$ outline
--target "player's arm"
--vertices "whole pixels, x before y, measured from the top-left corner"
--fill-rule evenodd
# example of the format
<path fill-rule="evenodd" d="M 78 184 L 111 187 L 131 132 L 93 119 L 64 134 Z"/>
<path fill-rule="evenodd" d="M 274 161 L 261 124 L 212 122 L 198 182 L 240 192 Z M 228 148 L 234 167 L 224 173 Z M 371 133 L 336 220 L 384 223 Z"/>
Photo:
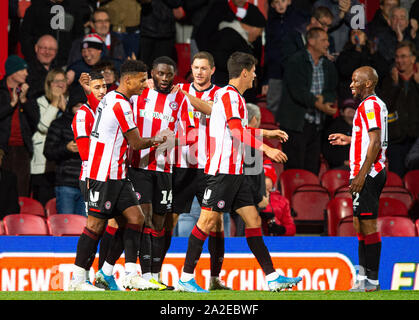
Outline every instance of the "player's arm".
<path fill-rule="evenodd" d="M 287 161 L 288 159 L 285 153 L 278 149 L 273 148 L 264 143 L 256 138 L 251 134 L 251 130 L 244 130 L 241 124 L 241 120 L 237 118 L 231 118 L 228 122 L 228 126 L 231 132 L 232 136 L 247 145 L 253 148 L 262 152 L 271 159 L 276 162 L 280 162 L 282 163 Z"/>
<path fill-rule="evenodd" d="M 135 127 L 130 130 L 126 131 L 124 134 L 125 138 L 128 140 L 128 144 L 135 150 L 146 149 L 146 148 L 155 147 L 166 140 L 166 137 L 162 136 L 164 137 L 157 136 L 149 138 L 145 138 L 141 137 L 138 128 Z"/>
<path fill-rule="evenodd" d="M 185 96 L 190 100 L 190 102 L 195 109 L 207 115 L 209 115 L 211 114 L 213 102 L 211 101 L 205 101 L 190 94 L 186 91 L 182 89 L 180 89 Z"/>
<path fill-rule="evenodd" d="M 255 129 L 255 136 L 258 135 L 260 135 L 264 137 L 264 138 L 279 139 L 282 143 L 287 141 L 288 139 L 288 135 L 285 131 L 278 129 L 273 130 L 261 129 Z"/>
<path fill-rule="evenodd" d="M 335 145 L 341 145 L 341 146 L 350 144 L 351 142 L 351 137 L 341 133 L 333 133 L 329 135 L 328 139 L 330 143 L 330 144 Z"/>
<path fill-rule="evenodd" d="M 360 169 L 358 174 L 356 176 L 352 181 L 351 185 L 349 187 L 349 191 L 352 193 L 357 193 L 361 192 L 365 182 L 366 177 L 370 171 L 381 149 L 381 129 L 375 128 L 368 132 L 369 139 L 369 143 L 365 160 Z"/>
<path fill-rule="evenodd" d="M 89 137 L 80 137 L 76 139 L 75 139 L 78 149 L 79 154 L 82 161 L 87 161 L 89 156 Z"/>

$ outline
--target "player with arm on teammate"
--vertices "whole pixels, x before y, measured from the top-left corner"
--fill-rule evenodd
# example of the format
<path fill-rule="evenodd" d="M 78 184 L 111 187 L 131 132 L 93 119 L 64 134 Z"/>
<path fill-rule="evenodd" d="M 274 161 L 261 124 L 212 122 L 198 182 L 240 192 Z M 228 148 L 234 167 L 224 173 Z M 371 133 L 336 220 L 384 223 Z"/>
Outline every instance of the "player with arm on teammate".
<path fill-rule="evenodd" d="M 121 72 L 120 84 L 117 90 L 108 93 L 100 102 L 96 111 L 95 119 L 90 137 L 89 153 L 87 171 L 88 216 L 86 226 L 78 241 L 76 257 L 73 272 L 73 278 L 70 284 L 70 290 L 83 291 L 90 291 L 103 290 L 92 285 L 86 275 L 86 271 L 90 270 L 97 250 L 98 243 L 106 225 L 107 220 L 111 218 L 124 219 L 125 225 L 123 239 L 125 254 L 125 268 L 124 287 L 130 289 L 143 289 L 146 282 L 137 273 L 137 255 L 140 239 L 140 233 L 144 220 L 144 216 L 139 205 L 131 183 L 126 177 L 126 168 L 125 163 L 128 144 L 135 150 L 155 146 L 164 141 L 164 137 L 142 138 L 135 124 L 132 107 L 128 100 L 131 96 L 140 92 L 146 87 L 147 67 L 140 61 L 128 60 L 121 67 Z"/>
<path fill-rule="evenodd" d="M 145 215 L 145 224 L 140 252 L 140 263 L 143 277 L 153 283 L 159 285 L 161 290 L 168 289 L 166 285 L 159 283 L 158 275 L 161 269 L 162 261 L 165 251 L 165 233 L 164 226 L 166 215 L 171 214 L 172 210 L 172 157 L 174 144 L 186 138 L 189 127 L 193 127 L 193 121 L 188 112 L 190 102 L 180 90 L 173 90 L 173 81 L 176 70 L 176 63 L 169 57 L 163 56 L 154 60 L 151 74 L 153 81 L 153 88 L 146 88 L 141 95 L 133 96 L 131 100 L 134 107 L 134 115 L 140 132 L 144 135 L 153 135 L 160 131 L 164 132 L 169 131 L 174 135 L 179 133 L 176 140 L 170 139 L 172 144 L 170 150 L 159 148 L 149 148 L 132 153 L 129 162 L 129 176 L 132 182 L 142 209 Z"/>
<path fill-rule="evenodd" d="M 360 269 L 355 284 L 349 291 L 375 291 L 380 290 L 378 276 L 381 248 L 381 238 L 377 228 L 378 206 L 380 195 L 386 181 L 385 158 L 385 153 L 387 146 L 387 109 L 385 103 L 374 93 L 379 77 L 374 69 L 368 66 L 355 69 L 350 86 L 353 96 L 363 99 L 356 111 L 353 122 L 352 136 L 336 133 L 329 135 L 331 145 L 345 145 L 350 144 L 350 166 L 351 170 L 349 191 L 352 195 L 354 216 L 353 221 L 354 227 L 358 237 L 358 253 Z"/>
<path fill-rule="evenodd" d="M 243 169 L 244 153 L 244 143 L 263 152 L 275 162 L 284 162 L 288 159 L 285 154 L 278 149 L 273 148 L 254 138 L 247 128 L 247 111 L 242 94 L 248 89 L 252 87 L 255 76 L 256 59 L 251 55 L 240 52 L 234 52 L 228 60 L 229 84 L 217 91 L 212 109 L 209 131 L 209 151 L 205 171 L 207 178 L 200 217 L 189 238 L 187 251 L 183 270 L 178 285 L 178 290 L 201 293 L 208 292 L 196 283 L 194 277 L 194 270 L 199 259 L 206 239 L 218 220 L 220 214 L 234 210 L 243 218 L 246 226 L 245 232 L 248 245 L 264 272 L 266 276 L 270 290 L 275 291 L 291 287 L 301 281 L 302 277 L 290 278 L 281 276 L 275 271 L 270 254 L 263 241 L 261 229 L 261 219 L 255 206 L 250 187 L 244 181 Z"/>

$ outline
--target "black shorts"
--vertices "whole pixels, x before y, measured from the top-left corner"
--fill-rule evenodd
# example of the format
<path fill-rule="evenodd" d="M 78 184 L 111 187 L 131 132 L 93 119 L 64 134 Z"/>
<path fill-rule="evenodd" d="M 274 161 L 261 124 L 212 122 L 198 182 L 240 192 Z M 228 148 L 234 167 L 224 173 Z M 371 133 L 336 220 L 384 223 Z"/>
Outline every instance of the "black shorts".
<path fill-rule="evenodd" d="M 178 214 L 183 213 L 189 213 L 191 209 L 192 203 L 195 196 L 196 196 L 200 205 L 202 204 L 202 200 L 203 196 L 206 186 L 206 176 L 203 169 L 187 168 L 178 168 L 174 167 L 173 170 L 172 182 L 173 184 L 173 212 Z"/>
<path fill-rule="evenodd" d="M 383 168 L 374 178 L 368 175 L 367 175 L 364 186 L 360 193 L 354 194 L 352 195 L 353 205 L 353 212 L 354 216 L 362 220 L 373 219 L 377 219 L 378 215 L 379 200 L 381 193 L 386 181 L 386 172 Z M 350 183 L 353 181 L 351 179 Z"/>
<path fill-rule="evenodd" d="M 87 184 L 86 180 L 79 180 L 79 187 L 82 195 L 86 204 L 87 204 L 88 199 L 87 195 L 88 197 L 87 190 Z M 86 206 L 87 208 L 87 205 Z"/>
<path fill-rule="evenodd" d="M 216 174 L 215 176 L 209 175 L 207 177 L 207 186 L 205 190 L 202 202 L 202 207 L 219 212 L 230 212 L 246 206 L 254 206 L 254 201 L 252 192 L 249 184 L 245 183 L 245 175 Z"/>
<path fill-rule="evenodd" d="M 121 215 L 124 210 L 132 206 L 138 206 L 139 204 L 131 182 L 127 179 L 117 180 L 108 180 L 105 182 L 88 179 L 87 184 L 87 202 L 88 214 L 103 219 L 110 219 L 116 216 Z"/>
<path fill-rule="evenodd" d="M 133 168 L 129 168 L 128 174 L 133 184 L 134 189 L 137 195 L 138 200 L 140 204 L 152 204 L 152 212 L 159 215 L 164 215 L 172 212 L 172 173 L 162 172 Z"/>

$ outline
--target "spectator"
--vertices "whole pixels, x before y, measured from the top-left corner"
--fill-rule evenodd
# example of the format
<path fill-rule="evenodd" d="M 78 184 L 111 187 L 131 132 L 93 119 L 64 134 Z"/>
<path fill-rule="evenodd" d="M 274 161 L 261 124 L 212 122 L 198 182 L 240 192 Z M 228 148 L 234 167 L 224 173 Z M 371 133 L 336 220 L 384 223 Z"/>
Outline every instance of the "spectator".
<path fill-rule="evenodd" d="M 284 131 L 288 133 L 289 139 L 283 146 L 283 152 L 288 155 L 288 160 L 284 165 L 284 170 L 293 168 L 309 170 L 317 175 L 320 167 L 321 135 L 324 125 L 327 116 L 334 115 L 337 110 L 334 106 L 336 99 L 336 92 L 338 79 L 336 69 L 333 63 L 325 57 L 329 45 L 327 32 L 320 28 L 311 28 L 307 34 L 307 48 L 299 51 L 287 60 L 284 75 L 284 87 L 282 99 L 276 117 Z"/>
<path fill-rule="evenodd" d="M 272 0 L 268 12 L 268 16 L 265 37 L 265 64 L 264 62 L 266 78 L 264 82 L 267 82 L 262 93 L 267 92 L 267 108 L 273 113 L 275 113 L 279 105 L 282 91 L 283 63 L 282 65 L 283 58 L 281 57 L 282 51 L 282 39 L 287 33 L 304 23 L 306 18 L 303 14 L 297 11 L 291 3 L 291 0 Z"/>
<path fill-rule="evenodd" d="M 142 5 L 140 32 L 140 59 L 151 68 L 153 60 L 161 56 L 168 56 L 177 62 L 177 56 L 175 47 L 176 35 L 175 17 L 172 10 L 181 8 L 181 0 L 145 0 Z"/>
<path fill-rule="evenodd" d="M 406 157 L 405 161 L 405 165 L 408 170 L 419 170 L 419 138 L 418 138 L 413 145 L 409 151 L 409 152 Z"/>
<path fill-rule="evenodd" d="M 74 81 L 74 79 L 79 79 L 82 72 L 89 73 L 94 65 L 100 61 L 105 55 L 104 48 L 104 44 L 101 38 L 96 34 L 87 34 L 83 39 L 81 53 L 82 58 L 78 60 L 68 67 L 67 72 L 67 76 L 68 84 L 71 85 Z M 77 82 L 74 83 L 78 86 Z M 119 64 L 118 67 L 119 70 Z"/>
<path fill-rule="evenodd" d="M 35 133 L 32 138 L 34 149 L 34 153 L 31 162 L 31 175 L 32 197 L 36 199 L 45 205 L 48 200 L 55 197 L 54 187 L 55 173 L 55 167 L 53 162 L 47 160 L 44 155 L 44 147 L 46 138 L 51 122 L 61 115 L 65 111 L 67 102 L 67 85 L 64 71 L 57 69 L 53 69 L 48 72 L 44 85 L 45 89 L 45 94 L 36 100 L 40 114 L 40 119 Z"/>
<path fill-rule="evenodd" d="M 85 2 L 80 0 L 39 0 L 37 1 L 32 1 L 31 6 L 27 9 L 21 25 L 20 34 L 20 39 L 23 55 L 28 62 L 35 59 L 35 54 L 34 47 L 37 40 L 42 36 L 46 34 L 54 35 L 58 42 L 57 66 L 61 67 L 66 65 L 72 42 L 77 38 L 83 35 L 83 20 L 86 15 L 90 13 L 90 10 Z M 51 7 L 57 6 L 58 12 Z"/>
<path fill-rule="evenodd" d="M 119 39 L 115 33 L 110 31 L 111 27 L 110 17 L 106 10 L 99 8 L 94 11 L 91 18 L 91 27 L 94 31 L 101 39 L 104 45 L 104 56 L 112 58 L 121 62 L 125 59 L 125 53 L 123 43 Z M 85 36 L 83 36 L 73 41 L 69 55 L 67 65 L 71 65 L 76 62 L 82 58 L 82 44 L 84 40 Z"/>
<path fill-rule="evenodd" d="M 394 58 L 397 44 L 405 40 L 412 41 L 415 45 L 417 50 L 419 47 L 419 36 L 416 35 L 418 28 L 417 23 L 409 27 L 408 13 L 406 9 L 401 7 L 396 7 L 391 10 L 390 15 L 390 26 L 392 30 L 391 32 L 382 32 L 377 35 L 378 43 L 377 47 L 379 52 L 390 65 L 394 63 Z"/>
<path fill-rule="evenodd" d="M 331 133 L 342 133 L 350 137 L 352 133 L 353 118 L 355 113 L 356 107 L 356 102 L 351 98 L 343 101 L 342 106 L 340 110 L 340 115 L 331 121 L 325 129 L 322 141 L 322 153 L 330 169 L 340 169 L 349 170 L 349 145 L 341 146 L 331 145 L 327 138 Z"/>
<path fill-rule="evenodd" d="M 267 198 L 269 199 L 266 207 L 260 213 L 262 220 L 262 228 L 264 236 L 294 236 L 296 232 L 296 227 L 293 219 L 291 215 L 291 209 L 289 201 L 277 191 L 273 188 L 277 179 L 277 175 L 271 161 L 268 160 L 264 162 L 264 172 Z"/>
<path fill-rule="evenodd" d="M 230 21 L 222 21 L 219 26 L 219 30 L 210 38 L 209 51 L 214 57 L 216 69 L 212 79 L 213 83 L 221 87 L 226 86 L 229 80 L 227 66 L 227 61 L 233 52 L 239 51 L 251 54 L 260 60 L 261 56 L 261 48 L 256 42 L 261 40 L 261 36 L 265 26 L 266 21 L 262 13 L 258 10 L 252 10 L 247 12 L 246 16 L 240 21 L 236 20 Z M 256 73 L 260 73 L 260 64 L 258 64 Z M 249 93 L 247 93 L 245 97 L 249 97 Z"/>
<path fill-rule="evenodd" d="M 388 143 L 387 154 L 389 169 L 403 177 L 407 169 L 405 166 L 405 158 L 410 149 L 415 141 L 419 136 L 419 72 L 416 62 L 416 48 L 411 42 L 406 41 L 398 43 L 395 58 L 395 65 L 392 69 L 391 73 L 384 79 L 381 88 L 381 97 L 387 106 L 388 112 Z"/>
<path fill-rule="evenodd" d="M 93 68 L 93 70 L 97 70 L 101 72 L 103 74 L 105 81 L 107 85 L 107 92 L 114 90 L 118 87 L 119 83 L 118 77 L 118 73 L 113 62 L 105 59 L 98 62 Z"/>
<path fill-rule="evenodd" d="M 63 214 L 73 214 L 86 215 L 86 210 L 83 196 L 79 188 L 79 179 L 81 164 L 81 159 L 79 155 L 77 145 L 75 141 L 71 125 L 75 112 L 79 109 L 81 105 L 87 101 L 86 97 L 80 86 L 72 88 L 70 92 L 69 99 L 66 110 L 62 116 L 52 122 L 49 128 L 45 143 L 44 154 L 47 160 L 54 161 L 56 165 L 55 190 L 56 198 L 57 212 Z"/>
<path fill-rule="evenodd" d="M 2 220 L 6 215 L 11 214 L 20 213 L 20 208 L 18 198 L 17 177 L 12 171 L 6 170 L 2 168 L 2 163 L 4 154 L 3 150 L 0 150 L 0 220 Z"/>
<path fill-rule="evenodd" d="M 199 51 L 208 51 L 211 44 L 211 36 L 219 30 L 220 23 L 224 21 L 231 22 L 235 20 L 240 21 L 249 13 L 259 12 L 259 9 L 254 5 L 245 0 L 227 0 L 223 1 L 214 1 L 208 10 L 207 14 L 205 15 L 196 31 L 196 39 Z"/>
<path fill-rule="evenodd" d="M 6 75 L 0 82 L 0 150 L 4 151 L 3 164 L 3 168 L 11 171 L 17 176 L 19 196 L 29 196 L 30 161 L 33 151 L 33 147 L 31 138 L 36 129 L 36 126 L 39 120 L 39 111 L 34 100 L 26 98 L 29 87 L 26 82 L 27 72 L 27 63 L 21 58 L 13 54 L 6 59 L 5 66 Z"/>
<path fill-rule="evenodd" d="M 318 7 L 314 9 L 314 10 L 312 15 L 307 22 L 306 22 L 292 30 L 289 31 L 284 37 L 282 41 L 281 48 L 282 52 L 280 56 L 282 60 L 282 65 L 285 66 L 287 59 L 291 57 L 298 51 L 305 48 L 307 43 L 306 34 L 310 29 L 315 28 L 322 28 L 326 33 L 333 22 L 333 15 L 329 9 L 325 7 Z M 329 42 L 329 46 L 328 51 L 333 53 L 333 43 Z M 332 61 L 333 59 L 330 57 Z"/>
<path fill-rule="evenodd" d="M 141 11 L 142 9 L 141 4 L 136 0 L 112 0 L 101 7 L 109 13 L 110 23 L 112 26 L 113 33 L 117 36 L 122 43 L 125 56 L 132 56 L 133 53 L 137 57 L 139 56 L 140 34 Z M 95 29 L 97 33 L 99 31 Z"/>
<path fill-rule="evenodd" d="M 334 42 L 334 49 L 336 53 L 342 52 L 341 51 L 348 40 L 349 31 L 352 29 L 351 25 L 351 21 L 355 15 L 350 10 L 353 6 L 360 5 L 360 2 L 357 0 L 319 0 L 314 3 L 314 7 L 322 6 L 328 8 L 332 12 L 333 16 L 333 20 L 331 25 L 329 29 L 329 38 L 333 38 Z"/>
<path fill-rule="evenodd" d="M 369 39 L 375 41 L 378 34 L 383 33 L 391 33 L 392 31 L 390 24 L 390 13 L 393 8 L 400 6 L 400 0 L 380 0 L 380 4 L 379 8 L 375 13 L 373 18 L 367 25 L 367 34 Z"/>
<path fill-rule="evenodd" d="M 369 41 L 365 32 L 359 29 L 355 29 L 350 31 L 350 36 L 348 41 L 339 55 L 336 61 L 336 65 L 339 75 L 338 95 L 339 101 L 339 106 L 343 106 L 341 104 L 344 100 L 352 98 L 352 94 L 349 86 L 352 81 L 352 77 L 353 71 L 362 66 L 371 66 L 376 70 L 379 76 L 379 84 L 381 84 L 383 76 L 388 73 L 389 69 L 388 63 L 385 60 L 374 48 L 374 44 Z"/>
<path fill-rule="evenodd" d="M 53 36 L 49 35 L 44 35 L 40 37 L 35 45 L 35 59 L 28 63 L 28 73 L 27 82 L 30 88 L 29 93 L 29 97 L 36 99 L 44 94 L 44 86 L 46 77 L 49 70 L 56 66 L 56 57 L 58 49 L 58 45 L 56 40 Z"/>

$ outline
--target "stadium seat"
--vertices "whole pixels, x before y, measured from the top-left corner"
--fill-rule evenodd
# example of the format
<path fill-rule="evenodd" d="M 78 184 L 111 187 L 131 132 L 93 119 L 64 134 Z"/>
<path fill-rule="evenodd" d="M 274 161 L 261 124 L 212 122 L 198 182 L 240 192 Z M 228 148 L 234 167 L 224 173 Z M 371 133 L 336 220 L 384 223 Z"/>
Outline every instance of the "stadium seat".
<path fill-rule="evenodd" d="M 335 191 L 333 198 L 343 198 L 352 200 L 352 197 L 350 193 L 349 192 L 349 188 L 348 186 L 344 186 L 339 188 Z"/>
<path fill-rule="evenodd" d="M 259 102 L 258 104 L 260 107 L 261 117 L 261 125 L 272 125 L 278 128 L 278 124 L 276 120 L 275 121 L 275 117 L 271 111 L 265 107 L 260 106 L 260 104 Z"/>
<path fill-rule="evenodd" d="M 190 44 L 188 43 L 176 43 L 175 46 L 176 51 L 178 60 L 177 65 L 177 70 L 179 77 L 185 78 L 186 74 L 190 71 L 191 62 L 191 58 L 190 53 L 191 55 Z"/>
<path fill-rule="evenodd" d="M 419 219 L 417 219 L 415 223 L 416 228 L 416 232 L 419 237 Z"/>
<path fill-rule="evenodd" d="M 407 172 L 403 178 L 405 188 L 417 199 L 419 199 L 419 170 L 412 170 Z"/>
<path fill-rule="evenodd" d="M 353 216 L 352 199 L 338 198 L 334 198 L 328 202 L 326 209 L 327 216 L 328 234 L 330 236 L 337 236 L 337 229 L 340 221 L 345 218 Z"/>
<path fill-rule="evenodd" d="M 57 214 L 56 203 L 56 198 L 51 198 L 53 199 L 48 200 L 46 204 L 45 203 L 45 208 L 46 216 L 49 217 L 53 215 Z"/>
<path fill-rule="evenodd" d="M 379 204 L 378 215 L 379 217 L 390 216 L 403 216 L 408 217 L 408 210 L 406 206 L 401 200 L 394 198 L 385 197 L 381 197 L 379 200 Z"/>
<path fill-rule="evenodd" d="M 352 236 L 356 236 L 356 233 L 353 224 L 353 217 L 348 217 L 343 219 L 342 219 L 339 224 L 337 230 L 337 236 L 345 237 Z"/>
<path fill-rule="evenodd" d="M 45 218 L 35 215 L 31 214 L 12 214 L 4 217 L 3 219 L 5 234 L 8 235 L 49 235 L 48 227 L 46 223 Z"/>
<path fill-rule="evenodd" d="M 295 222 L 305 222 L 324 221 L 325 217 L 325 211 L 330 198 L 328 190 L 319 185 L 304 185 L 297 188 L 294 192 L 292 197 L 291 205 L 297 215 L 294 218 Z"/>
<path fill-rule="evenodd" d="M 346 170 L 334 169 L 329 169 L 321 176 L 320 181 L 321 185 L 327 188 L 331 196 L 335 195 L 335 191 L 341 187 L 347 186 L 349 185 L 349 181 L 350 171 Z"/>
<path fill-rule="evenodd" d="M 18 199 L 20 208 L 20 212 L 18 213 L 24 214 L 28 214 L 37 215 L 43 217 L 45 217 L 45 213 L 43 205 L 37 200 L 29 197 L 24 197 L 20 196 Z"/>
<path fill-rule="evenodd" d="M 287 198 L 292 205 L 292 196 L 295 190 L 299 187 L 306 184 L 320 185 L 320 181 L 318 177 L 313 173 L 309 171 L 302 169 L 289 169 L 283 171 L 279 177 L 280 190 L 282 195 Z"/>
<path fill-rule="evenodd" d="M 87 217 L 75 214 L 57 214 L 51 216 L 47 218 L 47 222 L 51 235 L 56 236 L 78 236 L 82 233 L 84 228 L 86 225 Z"/>
<path fill-rule="evenodd" d="M 404 184 L 402 178 L 397 174 L 393 172 L 389 171 L 387 171 L 386 174 L 386 181 L 385 186 L 395 186 L 404 187 Z"/>
<path fill-rule="evenodd" d="M 5 233 L 4 228 L 3 221 L 0 221 L 0 235 L 4 235 Z"/>
<path fill-rule="evenodd" d="M 409 191 L 409 190 L 404 187 L 396 186 L 384 186 L 380 197 L 386 197 L 395 198 L 402 201 L 406 206 L 409 210 L 414 203 L 414 199 L 412 195 Z"/>
<path fill-rule="evenodd" d="M 377 226 L 378 230 L 382 236 L 387 237 L 416 237 L 416 229 L 415 225 L 412 220 L 406 217 L 393 217 L 387 216 L 385 217 L 378 217 L 377 222 Z"/>

